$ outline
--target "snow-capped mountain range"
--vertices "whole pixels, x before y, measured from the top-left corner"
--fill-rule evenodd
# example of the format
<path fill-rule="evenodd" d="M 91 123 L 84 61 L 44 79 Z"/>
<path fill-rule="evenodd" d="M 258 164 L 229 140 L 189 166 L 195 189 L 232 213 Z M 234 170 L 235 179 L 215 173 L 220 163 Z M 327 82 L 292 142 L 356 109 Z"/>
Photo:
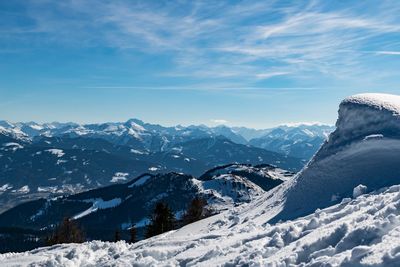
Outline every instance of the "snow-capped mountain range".
<path fill-rule="evenodd" d="M 377 94 L 363 94 L 347 98 L 340 105 L 337 127 L 310 162 L 299 174 L 250 202 L 174 231 L 131 245 L 121 242 L 115 243 L 91 242 L 80 245 L 73 244 L 39 249 L 23 254 L 7 254 L 0 256 L 1 262 L 11 265 L 16 263 L 58 266 L 69 265 L 86 265 L 187 266 L 368 266 L 400 266 L 400 215 L 399 210 L 400 189 L 399 185 L 400 165 L 399 155 L 400 149 L 400 96 Z"/>
<path fill-rule="evenodd" d="M 171 171 L 195 175 L 199 175 L 209 169 L 219 165 L 235 162 L 239 162 L 255 164 L 270 163 L 294 171 L 299 170 L 303 164 L 302 160 L 289 157 L 262 149 L 235 143 L 223 137 L 195 139 L 178 144 L 168 151 L 137 153 L 132 147 L 112 144 L 106 140 L 87 138 L 45 137 L 28 142 L 0 136 L 0 212 L 25 201 L 45 197 L 75 193 L 107 185 L 126 182 L 143 173 L 166 173 Z"/>
<path fill-rule="evenodd" d="M 310 125 L 306 124 L 299 124 L 301 125 L 290 126 L 284 125 L 270 130 L 260 137 L 249 140 L 249 144 L 253 146 L 258 147 L 299 158 L 309 160 L 320 147 L 322 143 L 326 140 L 328 136 L 334 129 L 332 126 L 319 124 Z"/>
<path fill-rule="evenodd" d="M 236 162 L 252 164 L 273 164 L 292 171 L 299 171 L 308 159 L 291 157 L 291 145 L 296 150 L 298 146 L 303 147 L 302 151 L 311 154 L 324 140 L 326 126 L 316 125 L 289 127 L 281 127 L 273 130 L 259 130 L 221 126 L 211 128 L 204 126 L 187 126 L 165 127 L 133 119 L 123 123 L 86 124 L 66 123 L 12 123 L 0 120 L 0 212 L 25 201 L 44 197 L 75 193 L 115 183 L 125 182 L 143 173 L 164 173 L 173 171 L 198 176 L 212 167 Z M 251 134 L 253 136 L 267 135 L 258 139 L 267 138 L 272 146 L 261 148 L 251 145 L 252 140 L 247 140 Z M 284 146 L 274 145 L 267 133 L 273 134 L 273 140 Z M 279 128 L 282 135 L 276 134 Z"/>
<path fill-rule="evenodd" d="M 275 128 L 259 130 L 242 127 L 230 127 L 222 125 L 215 127 L 208 127 L 204 125 L 195 126 L 193 125 L 185 127 L 180 125 L 173 127 L 164 127 L 160 125 L 146 123 L 137 119 L 131 119 L 125 122 L 121 123 L 81 124 L 73 123 L 60 123 L 56 122 L 39 124 L 34 122 L 21 123 L 13 123 L 6 121 L 0 121 L 0 133 L 7 134 L 14 138 L 22 140 L 34 140 L 40 137 L 70 137 L 74 138 L 81 137 L 106 140 L 115 145 L 128 145 L 137 150 L 137 153 L 147 153 L 150 151 L 165 151 L 170 149 L 178 143 L 195 139 L 222 136 L 238 144 L 248 144 L 268 150 L 282 153 L 286 155 L 308 160 L 319 147 L 331 131 L 335 130 L 333 126 L 318 124 L 301 124 L 292 126 L 284 125 Z M 301 145 L 307 151 L 304 157 L 297 151 Z"/>

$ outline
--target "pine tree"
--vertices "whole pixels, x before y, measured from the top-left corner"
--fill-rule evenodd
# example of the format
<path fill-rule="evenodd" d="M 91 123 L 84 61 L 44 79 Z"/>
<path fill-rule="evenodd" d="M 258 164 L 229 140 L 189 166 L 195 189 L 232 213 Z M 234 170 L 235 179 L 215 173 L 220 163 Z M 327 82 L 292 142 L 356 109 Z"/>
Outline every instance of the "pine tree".
<path fill-rule="evenodd" d="M 150 216 L 150 222 L 146 227 L 146 231 L 145 235 L 147 239 L 148 238 L 174 229 L 175 219 L 175 217 L 173 213 L 167 204 L 162 202 L 158 202 L 155 207 L 153 212 Z"/>
<path fill-rule="evenodd" d="M 121 234 L 119 230 L 117 229 L 115 232 L 114 238 L 114 242 L 117 242 L 121 240 Z"/>
<path fill-rule="evenodd" d="M 137 242 L 137 233 L 135 225 L 133 224 L 129 230 L 130 235 L 130 239 L 129 241 L 130 243 L 134 243 Z"/>
<path fill-rule="evenodd" d="M 63 243 L 83 243 L 85 240 L 84 233 L 79 227 L 76 222 L 71 219 L 67 218 L 64 218 L 63 220 L 55 230 L 51 236 L 46 240 L 49 245 L 51 245 Z"/>
<path fill-rule="evenodd" d="M 183 223 L 185 224 L 189 224 L 204 218 L 208 216 L 207 211 L 205 208 L 208 202 L 204 199 L 196 196 L 191 202 L 188 207 L 183 217 Z"/>

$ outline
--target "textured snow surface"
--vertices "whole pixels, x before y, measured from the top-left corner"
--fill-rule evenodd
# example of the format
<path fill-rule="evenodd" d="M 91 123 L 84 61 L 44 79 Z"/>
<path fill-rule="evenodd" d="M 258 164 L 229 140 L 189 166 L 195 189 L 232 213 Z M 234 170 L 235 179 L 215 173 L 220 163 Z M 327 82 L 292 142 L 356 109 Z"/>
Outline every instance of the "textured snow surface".
<path fill-rule="evenodd" d="M 241 265 L 256 266 L 400 266 L 400 186 L 393 186 L 379 192 L 362 195 L 355 199 L 344 199 L 341 203 L 295 220 L 271 225 L 265 222 L 266 215 L 262 212 L 265 207 L 263 198 L 235 209 L 187 226 L 177 231 L 173 231 L 132 245 L 123 242 L 113 243 L 95 241 L 82 244 L 59 245 L 47 248 L 43 248 L 24 253 L 7 253 L 0 256 L 1 266 L 27 266 L 31 263 L 35 266 L 222 266 Z"/>
<path fill-rule="evenodd" d="M 367 105 L 373 107 L 380 109 L 385 109 L 390 110 L 398 114 L 399 116 L 400 112 L 400 96 L 396 95 L 387 94 L 371 93 L 367 93 L 363 94 L 360 94 L 349 97 L 342 101 L 342 103 L 351 103 Z"/>

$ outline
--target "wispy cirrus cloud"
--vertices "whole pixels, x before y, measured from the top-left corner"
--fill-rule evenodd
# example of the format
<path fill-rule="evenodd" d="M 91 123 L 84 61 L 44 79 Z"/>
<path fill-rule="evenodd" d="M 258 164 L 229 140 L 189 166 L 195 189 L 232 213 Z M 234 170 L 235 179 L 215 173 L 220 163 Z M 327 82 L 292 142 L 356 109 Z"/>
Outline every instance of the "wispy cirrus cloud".
<path fill-rule="evenodd" d="M 168 58 L 170 62 L 166 69 L 152 75 L 160 77 L 185 77 L 197 81 L 206 79 L 217 84 L 221 82 L 241 83 L 239 87 L 260 87 L 260 81 L 267 88 L 270 78 L 277 78 L 284 81 L 282 87 L 286 86 L 285 81 L 309 86 L 310 82 L 324 78 L 334 82 L 342 80 L 356 84 L 368 71 L 371 83 L 380 81 L 381 76 L 375 75 L 371 62 L 372 56 L 361 51 L 374 50 L 376 55 L 400 55 L 396 50 L 400 48 L 393 40 L 400 37 L 400 22 L 398 15 L 400 8 L 391 1 L 384 1 L 369 8 L 360 3 L 350 1 L 344 5 L 322 1 L 294 1 L 289 4 L 278 1 L 245 1 L 232 4 L 228 1 L 198 1 L 180 2 L 144 1 L 140 2 L 122 1 L 85 1 L 71 0 L 62 2 L 36 1 L 30 2 L 26 10 L 27 23 L 13 23 L 1 29 L 2 35 L 0 41 L 11 44 L 16 40 L 30 42 L 30 47 L 51 43 L 68 46 L 89 47 L 105 46 L 115 48 L 133 54 L 137 51 L 155 56 L 160 55 Z"/>
<path fill-rule="evenodd" d="M 210 121 L 215 124 L 222 125 L 228 124 L 230 122 L 224 119 L 211 119 Z"/>
<path fill-rule="evenodd" d="M 379 55 L 400 55 L 400 51 L 376 51 L 375 53 Z"/>
<path fill-rule="evenodd" d="M 274 77 L 286 75 L 289 75 L 290 73 L 291 72 L 275 71 L 276 72 L 272 71 L 271 72 L 259 73 L 256 74 L 256 77 L 259 79 L 268 79 Z"/>
<path fill-rule="evenodd" d="M 276 87 L 254 86 L 247 86 L 246 84 L 226 83 L 228 84 L 207 83 L 202 84 L 178 85 L 163 86 L 157 85 L 148 86 L 150 85 L 142 86 L 121 86 L 115 85 L 93 86 L 83 86 L 79 89 L 100 90 L 143 90 L 150 91 L 148 90 L 161 91 L 224 91 L 232 91 L 236 92 L 255 91 L 273 92 L 282 91 L 314 91 L 319 90 L 319 88 L 311 87 Z"/>

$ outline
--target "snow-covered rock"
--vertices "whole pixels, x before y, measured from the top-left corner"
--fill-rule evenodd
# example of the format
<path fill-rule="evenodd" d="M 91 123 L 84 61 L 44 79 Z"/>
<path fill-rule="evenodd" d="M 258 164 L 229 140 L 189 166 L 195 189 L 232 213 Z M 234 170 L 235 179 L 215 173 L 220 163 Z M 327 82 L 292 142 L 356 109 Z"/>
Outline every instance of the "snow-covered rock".
<path fill-rule="evenodd" d="M 359 185 L 353 189 L 353 198 L 356 198 L 366 193 L 368 189 L 366 186 L 359 184 L 361 185 Z"/>
<path fill-rule="evenodd" d="M 311 213 L 316 209 L 329 206 L 337 202 L 332 200 L 332 196 L 336 194 L 338 202 L 341 198 L 352 197 L 354 187 L 362 184 L 372 191 L 387 186 L 400 184 L 400 132 L 400 96 L 381 94 L 361 94 L 347 98 L 340 104 L 339 115 L 336 125 L 336 129 L 306 167 L 297 176 L 287 188 L 285 193 L 286 197 L 282 209 L 275 219 L 291 219 Z M 379 136 L 379 138 L 365 138 L 372 135 Z"/>

